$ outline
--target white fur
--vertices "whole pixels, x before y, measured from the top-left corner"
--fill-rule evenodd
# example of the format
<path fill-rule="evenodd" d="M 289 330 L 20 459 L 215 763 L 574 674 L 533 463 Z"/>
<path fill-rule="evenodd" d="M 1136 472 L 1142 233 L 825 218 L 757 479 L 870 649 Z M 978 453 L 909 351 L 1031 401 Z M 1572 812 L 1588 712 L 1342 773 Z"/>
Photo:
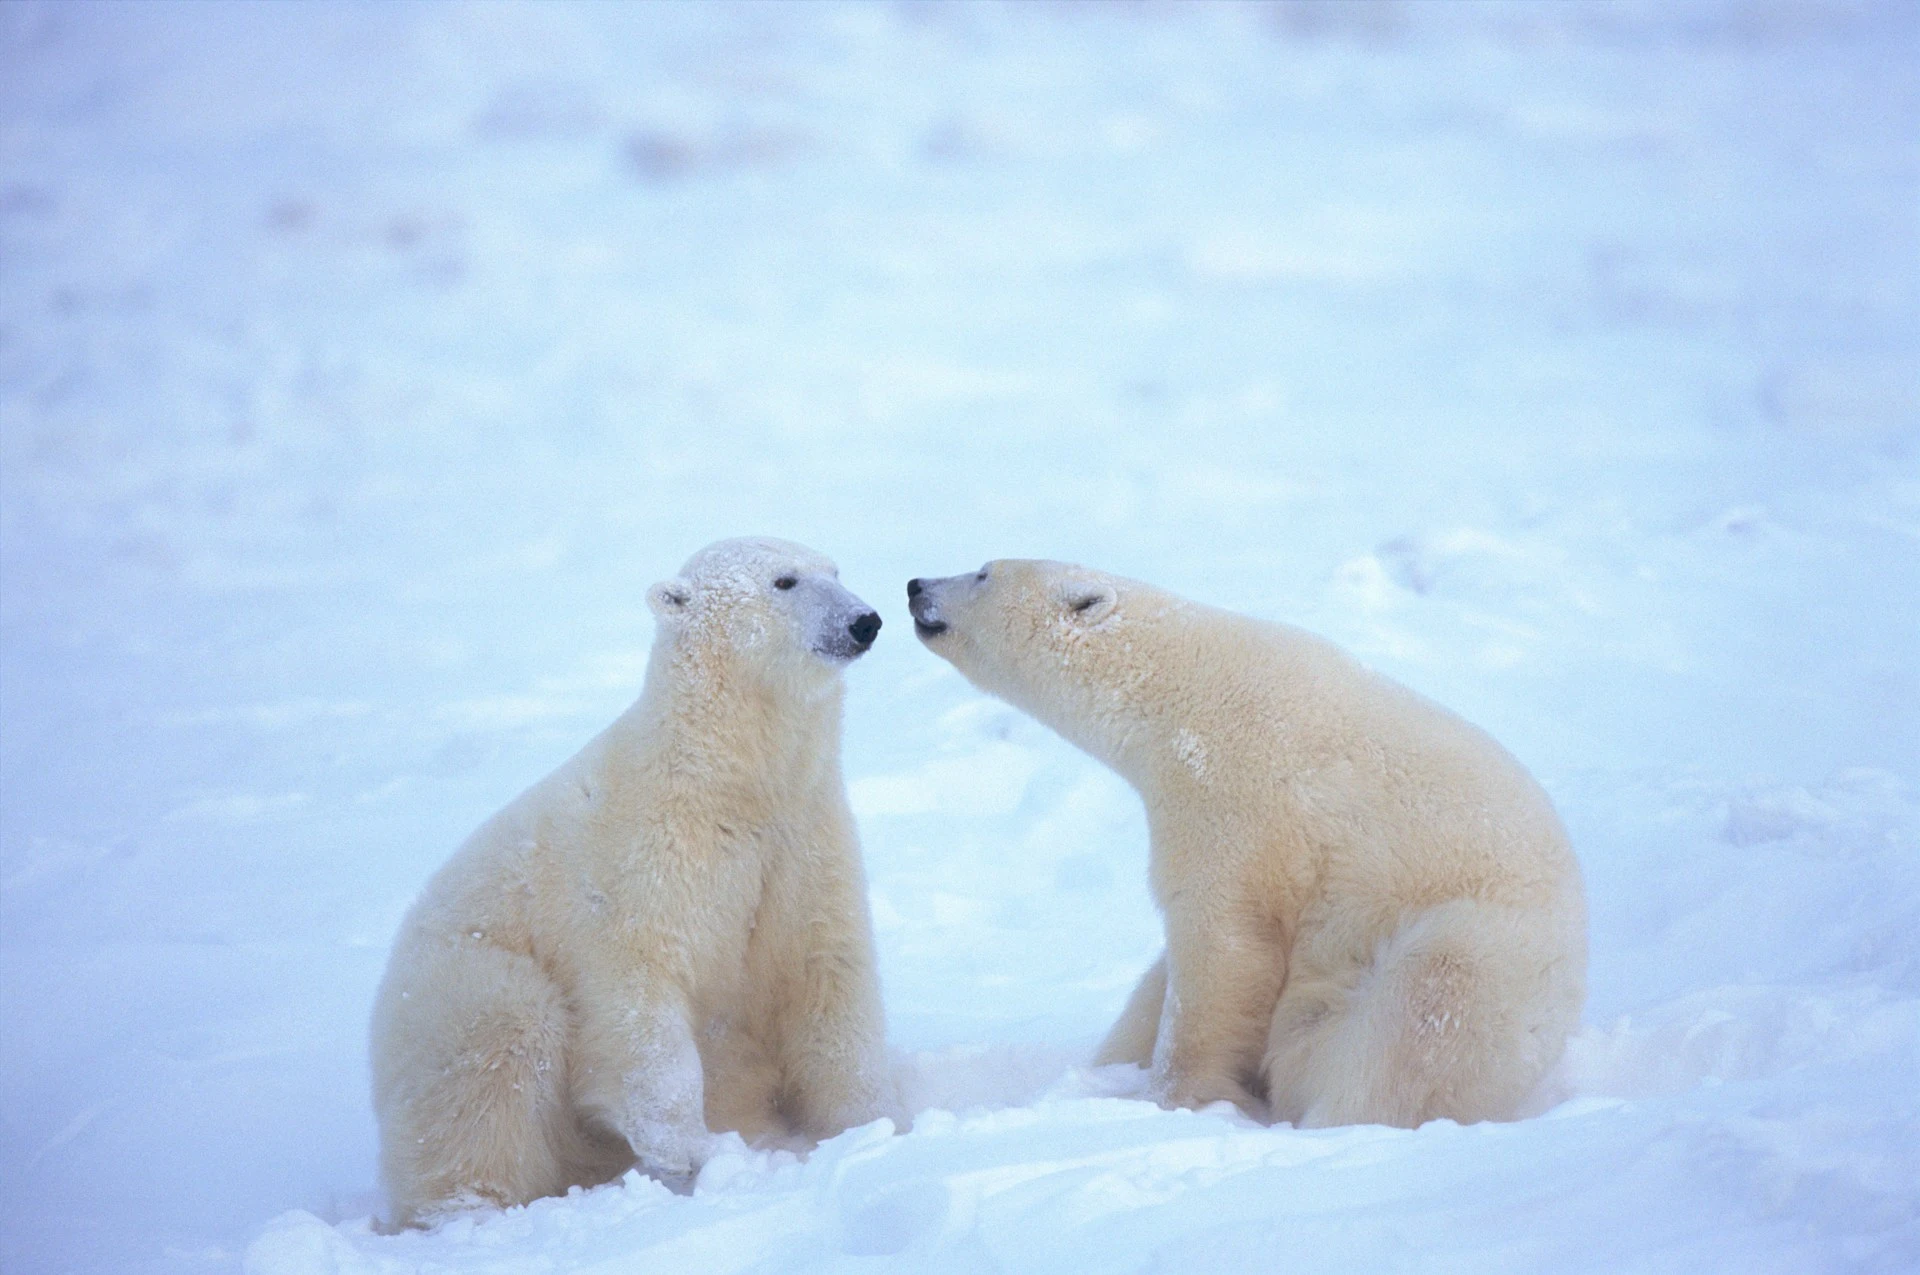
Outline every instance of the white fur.
<path fill-rule="evenodd" d="M 713 545 L 648 594 L 660 624 L 641 698 L 603 733 L 481 827 L 429 884 L 400 929 L 371 1027 L 375 1103 L 382 1131 L 382 1168 L 396 1222 L 407 1224 L 452 1206 L 514 1204 L 616 1176 L 634 1163 L 671 1180 L 696 1171 L 715 1132 L 734 1130 L 759 1143 L 822 1138 L 881 1115 L 888 1105 L 881 1011 L 859 848 L 840 773 L 841 666 L 864 648 L 847 627 L 869 609 L 839 585 L 831 562 L 793 543 L 749 539 Z"/>
<path fill-rule="evenodd" d="M 1064 563 L 1000 560 L 972 575 L 914 582 L 910 603 L 921 639 L 980 687 L 1030 712 L 1131 781 L 1145 801 L 1152 842 L 1152 886 L 1167 923 L 1167 952 L 1144 977 L 1096 1059 L 1149 1064 L 1155 1092 L 1167 1105 L 1194 1106 L 1221 1099 L 1303 1125 L 1512 1118 L 1560 1053 L 1585 999 L 1585 909 L 1577 865 L 1548 798 L 1510 755 L 1484 733 L 1303 631 L 1189 603 L 1151 586 Z"/>

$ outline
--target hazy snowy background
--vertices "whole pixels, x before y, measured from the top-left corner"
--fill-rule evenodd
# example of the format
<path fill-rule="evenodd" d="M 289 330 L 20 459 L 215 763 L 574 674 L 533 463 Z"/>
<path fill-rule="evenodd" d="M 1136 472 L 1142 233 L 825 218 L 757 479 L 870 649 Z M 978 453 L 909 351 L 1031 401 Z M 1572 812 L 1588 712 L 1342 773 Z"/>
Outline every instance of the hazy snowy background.
<path fill-rule="evenodd" d="M 1920 5 L 1646 2 L 1621 4 L 855 6 L 0 4 L 0 1269 L 11 1272 L 731 1270 L 1915 1270 L 1920 1261 Z M 651 631 L 642 591 L 717 536 L 787 535 L 831 553 L 888 627 L 851 676 L 846 739 L 897 1053 L 919 1121 L 850 1132 L 811 1158 L 725 1155 L 684 1199 L 640 1179 L 421 1235 L 380 1238 L 363 1027 L 391 933 L 418 886 L 475 823 L 578 746 L 636 694 Z M 1549 1115 L 1520 1125 L 1302 1132 L 1150 1107 L 1126 1074 L 1073 1072 L 1158 946 L 1138 804 L 1118 780 L 965 683 L 911 640 L 901 584 L 1003 554 L 1079 559 L 1323 633 L 1494 731 L 1554 793 L 1586 866 L 1593 910 L 1592 1000 Z"/>

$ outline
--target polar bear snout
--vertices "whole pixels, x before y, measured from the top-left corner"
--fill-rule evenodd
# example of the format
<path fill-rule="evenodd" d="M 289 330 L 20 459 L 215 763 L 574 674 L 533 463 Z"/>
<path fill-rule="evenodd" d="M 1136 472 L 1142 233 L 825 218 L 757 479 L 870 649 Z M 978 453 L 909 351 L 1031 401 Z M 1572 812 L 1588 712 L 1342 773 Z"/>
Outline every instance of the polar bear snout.
<path fill-rule="evenodd" d="M 914 619 L 916 633 L 924 640 L 946 631 L 948 625 L 941 615 L 935 590 L 928 586 L 937 586 L 941 581 L 915 578 L 908 581 L 907 590 L 909 609 Z"/>
<path fill-rule="evenodd" d="M 864 654 L 873 644 L 882 626 L 881 617 L 865 602 L 830 578 L 802 578 L 786 594 L 804 617 L 803 630 L 809 635 L 808 642 L 815 654 L 834 664 L 847 663 Z"/>

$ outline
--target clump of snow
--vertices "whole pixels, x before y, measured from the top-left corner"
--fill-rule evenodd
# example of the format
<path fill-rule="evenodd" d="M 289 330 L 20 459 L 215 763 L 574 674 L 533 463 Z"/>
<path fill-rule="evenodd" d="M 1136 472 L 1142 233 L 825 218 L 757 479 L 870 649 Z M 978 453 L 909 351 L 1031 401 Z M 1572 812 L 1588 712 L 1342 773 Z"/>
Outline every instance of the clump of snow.
<path fill-rule="evenodd" d="M 1916 9 L 1872 0 L 1614 4 L 928 5 L 0 5 L 0 1088 L 0 1270 L 92 1273 L 838 1269 L 1901 1270 L 1920 1266 L 1920 367 Z M 364 1027 L 389 940 L 419 886 L 475 824 L 609 722 L 637 693 L 652 635 L 645 590 L 704 543 L 762 533 L 818 547 L 888 625 L 848 678 L 845 765 L 864 845 L 903 1112 L 799 1157 L 725 1141 L 685 1196 L 646 1178 L 383 1236 Z M 1303 1131 L 1153 1105 L 1141 1071 L 1084 1064 L 1158 946 L 1141 809 L 1126 785 L 917 648 L 900 586 L 1005 554 L 1078 560 L 1321 632 L 1494 732 L 1549 786 L 1584 861 L 1592 911 L 1592 990 L 1584 1026 L 1526 1122 Z"/>
<path fill-rule="evenodd" d="M 1196 778 L 1204 780 L 1208 773 L 1208 753 L 1202 736 L 1187 728 L 1181 728 L 1175 735 L 1175 754 Z"/>

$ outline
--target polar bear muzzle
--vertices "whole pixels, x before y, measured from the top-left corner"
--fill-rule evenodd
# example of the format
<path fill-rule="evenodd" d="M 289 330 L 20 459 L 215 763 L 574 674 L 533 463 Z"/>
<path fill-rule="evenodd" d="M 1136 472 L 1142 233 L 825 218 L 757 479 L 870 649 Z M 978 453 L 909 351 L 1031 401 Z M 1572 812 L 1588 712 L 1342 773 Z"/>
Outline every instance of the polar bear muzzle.
<path fill-rule="evenodd" d="M 949 626 L 942 613 L 941 601 L 946 589 L 958 582 L 973 578 L 956 576 L 936 579 L 914 578 L 907 582 L 908 607 L 914 619 L 916 634 L 925 641 L 946 632 Z"/>
<path fill-rule="evenodd" d="M 800 595 L 795 599 L 813 633 L 811 645 L 817 655 L 834 662 L 848 662 L 865 653 L 873 644 L 882 626 L 881 617 L 863 601 L 830 578 L 804 577 L 786 590 Z"/>

